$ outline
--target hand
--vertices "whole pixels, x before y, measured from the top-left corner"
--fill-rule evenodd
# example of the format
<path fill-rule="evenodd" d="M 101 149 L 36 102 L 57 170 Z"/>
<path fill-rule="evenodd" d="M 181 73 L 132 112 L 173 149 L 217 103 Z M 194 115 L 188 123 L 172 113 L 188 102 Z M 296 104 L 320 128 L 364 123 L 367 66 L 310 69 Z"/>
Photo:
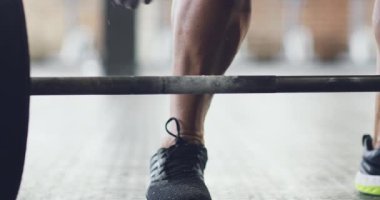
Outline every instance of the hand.
<path fill-rule="evenodd" d="M 137 8 L 140 2 L 140 0 L 112 0 L 118 5 L 124 6 L 130 9 L 134 9 Z M 146 4 L 149 4 L 152 0 L 144 0 L 145 5 Z"/>

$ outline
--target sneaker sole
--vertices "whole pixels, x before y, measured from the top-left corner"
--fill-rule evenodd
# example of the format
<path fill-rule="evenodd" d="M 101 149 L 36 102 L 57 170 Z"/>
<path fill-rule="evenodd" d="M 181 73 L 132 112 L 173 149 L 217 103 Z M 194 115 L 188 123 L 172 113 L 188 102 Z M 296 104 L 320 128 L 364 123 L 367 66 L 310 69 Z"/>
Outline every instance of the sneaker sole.
<path fill-rule="evenodd" d="M 364 173 L 358 172 L 355 179 L 355 186 L 358 191 L 365 194 L 380 196 L 380 176 L 363 174 Z"/>

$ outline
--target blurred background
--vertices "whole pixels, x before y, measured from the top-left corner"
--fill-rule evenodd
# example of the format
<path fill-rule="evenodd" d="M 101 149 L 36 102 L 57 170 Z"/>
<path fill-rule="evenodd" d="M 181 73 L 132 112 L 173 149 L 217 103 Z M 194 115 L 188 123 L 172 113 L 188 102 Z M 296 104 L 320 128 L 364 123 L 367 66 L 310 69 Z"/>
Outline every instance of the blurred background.
<path fill-rule="evenodd" d="M 31 55 L 34 63 L 53 62 L 52 67 L 72 68 L 83 69 L 84 73 L 127 74 L 137 73 L 139 67 L 148 68 L 169 68 L 171 56 L 170 0 L 158 1 L 149 6 L 143 6 L 137 11 L 133 12 L 113 5 L 111 1 L 91 0 L 58 0 L 46 2 L 39 0 L 25 1 L 27 15 Z M 375 45 L 371 30 L 371 20 L 373 0 L 338 0 L 334 1 L 324 0 L 254 0 L 253 5 L 253 12 L 249 34 L 239 54 L 239 59 L 244 59 L 248 62 L 268 62 L 275 61 L 284 63 L 301 64 L 313 62 L 338 62 L 347 61 L 359 67 L 375 61 Z"/>
<path fill-rule="evenodd" d="M 210 158 L 206 172 L 206 180 L 214 199 L 285 199 L 376 199 L 355 193 L 353 180 L 359 164 L 361 151 L 360 142 L 362 133 L 373 133 L 375 95 L 371 93 L 304 94 L 294 94 L 216 95 L 206 121 L 206 141 Z M 161 137 L 165 135 L 164 124 L 169 117 L 169 96 L 102 96 L 32 97 L 28 148 L 25 172 L 19 199 L 25 200 L 130 199 L 144 199 L 145 190 L 149 181 L 148 165 L 149 159 L 159 146 Z M 104 0 L 24 0 L 27 19 L 33 76 L 95 76 L 118 75 L 170 75 L 172 50 L 170 20 L 171 0 L 156 0 L 149 6 L 141 6 L 137 11 L 130 11 Z M 267 74 L 284 75 L 345 75 L 376 74 L 376 49 L 371 27 L 373 0 L 253 0 L 253 11 L 250 30 L 228 74 L 255 75 Z"/>

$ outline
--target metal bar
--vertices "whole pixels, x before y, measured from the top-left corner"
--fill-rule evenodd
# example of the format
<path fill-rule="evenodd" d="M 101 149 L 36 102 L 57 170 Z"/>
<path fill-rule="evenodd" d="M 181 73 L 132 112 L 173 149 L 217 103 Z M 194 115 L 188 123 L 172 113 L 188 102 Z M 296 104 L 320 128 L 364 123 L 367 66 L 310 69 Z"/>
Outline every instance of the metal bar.
<path fill-rule="evenodd" d="M 368 76 L 150 76 L 104 77 L 58 77 L 32 78 L 31 95 L 127 95 L 160 94 L 215 94 L 222 93 L 226 94 L 231 93 L 276 93 L 339 92 L 376 92 L 380 91 L 380 76 L 366 75 Z"/>

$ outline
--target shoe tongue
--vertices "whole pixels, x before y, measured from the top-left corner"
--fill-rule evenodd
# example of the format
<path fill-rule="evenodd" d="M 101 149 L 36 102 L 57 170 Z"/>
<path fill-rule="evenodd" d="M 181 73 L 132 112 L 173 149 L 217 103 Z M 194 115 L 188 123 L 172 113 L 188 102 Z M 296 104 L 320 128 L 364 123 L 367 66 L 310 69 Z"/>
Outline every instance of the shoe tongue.
<path fill-rule="evenodd" d="M 372 137 L 369 135 L 364 135 L 362 139 L 363 146 L 368 150 L 373 150 L 373 144 Z"/>

